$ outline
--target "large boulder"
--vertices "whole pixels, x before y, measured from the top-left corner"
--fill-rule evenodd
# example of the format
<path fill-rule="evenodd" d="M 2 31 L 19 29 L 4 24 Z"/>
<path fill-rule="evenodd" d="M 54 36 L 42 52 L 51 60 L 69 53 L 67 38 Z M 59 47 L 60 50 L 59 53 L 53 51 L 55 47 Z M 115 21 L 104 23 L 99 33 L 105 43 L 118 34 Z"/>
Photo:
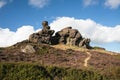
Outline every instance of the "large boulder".
<path fill-rule="evenodd" d="M 90 39 L 86 38 L 88 39 L 84 39 L 81 34 L 77 29 L 72 29 L 72 27 L 67 27 L 63 29 L 62 30 L 57 32 L 54 37 L 54 42 L 56 42 L 59 44 L 64 44 L 72 46 L 77 46 L 86 48 L 90 48 L 89 42 L 90 44 Z M 55 41 L 55 40 L 56 40 L 57 41 Z"/>
<path fill-rule="evenodd" d="M 35 53 L 36 51 L 32 45 L 26 45 L 22 50 L 21 48 L 21 52 L 28 53 Z"/>
<path fill-rule="evenodd" d="M 69 45 L 76 45 L 80 38 L 82 38 L 82 37 L 78 30 L 76 29 L 72 29 L 72 27 L 67 27 L 63 29 L 62 30 L 57 32 L 55 35 L 58 40 L 59 38 L 58 43 L 61 43 Z"/>

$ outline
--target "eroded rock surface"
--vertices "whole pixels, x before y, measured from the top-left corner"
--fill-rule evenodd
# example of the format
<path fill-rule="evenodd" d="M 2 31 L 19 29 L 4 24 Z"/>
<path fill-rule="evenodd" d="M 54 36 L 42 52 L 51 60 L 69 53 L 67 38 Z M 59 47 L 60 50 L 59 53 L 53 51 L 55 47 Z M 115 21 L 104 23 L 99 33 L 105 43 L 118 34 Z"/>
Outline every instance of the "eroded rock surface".
<path fill-rule="evenodd" d="M 91 48 L 90 44 L 88 43 L 90 43 L 90 39 L 88 38 L 83 38 L 80 32 L 76 29 L 72 29 L 72 27 L 67 27 L 63 29 L 62 30 L 57 32 L 54 37 L 54 40 L 57 40 L 53 42 L 57 42 L 59 44 L 64 44 L 72 46 L 77 46 L 87 48 Z"/>
<path fill-rule="evenodd" d="M 43 29 L 40 31 L 36 33 L 31 34 L 29 37 L 29 41 L 31 42 L 38 43 L 53 44 L 53 45 L 58 44 L 64 44 L 72 46 L 76 46 L 80 47 L 89 48 L 87 49 L 91 48 L 90 43 L 90 39 L 88 38 L 83 38 L 80 32 L 76 29 L 72 29 L 72 27 L 67 27 L 63 29 L 62 30 L 55 33 L 55 36 L 51 36 L 54 34 L 54 30 L 50 30 L 50 26 L 49 26 L 47 21 L 43 21 L 42 23 Z"/>
<path fill-rule="evenodd" d="M 54 30 L 50 30 L 50 26 L 48 26 L 48 22 L 47 21 L 43 21 L 42 23 L 43 29 L 40 31 L 36 33 L 31 34 L 29 37 L 29 41 L 31 42 L 38 43 L 42 43 L 51 44 L 51 39 L 54 32 Z"/>

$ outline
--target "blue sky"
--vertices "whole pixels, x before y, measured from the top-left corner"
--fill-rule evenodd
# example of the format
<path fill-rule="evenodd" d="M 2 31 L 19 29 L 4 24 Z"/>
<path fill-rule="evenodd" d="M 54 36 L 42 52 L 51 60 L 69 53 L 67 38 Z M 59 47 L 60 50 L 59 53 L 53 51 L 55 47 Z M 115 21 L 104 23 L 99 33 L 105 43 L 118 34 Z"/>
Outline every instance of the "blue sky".
<path fill-rule="evenodd" d="M 120 0 L 0 0 L 0 28 L 1 34 L 3 29 L 5 31 L 8 27 L 8 32 L 13 32 L 14 34 L 18 32 L 16 31 L 23 26 L 29 25 L 30 28 L 30 26 L 34 28 L 34 32 L 35 31 L 40 28 L 41 28 L 41 22 L 44 20 L 48 20 L 52 27 L 52 25 L 55 25 L 57 27 L 57 21 L 59 21 L 58 17 L 63 19 L 63 20 L 67 20 L 65 19 L 62 17 L 67 18 L 68 22 L 71 18 L 75 18 L 72 20 L 79 20 L 89 21 L 86 19 L 90 19 L 90 21 L 93 21 L 93 24 L 98 24 L 103 26 L 96 26 L 96 31 L 101 29 L 97 29 L 97 27 L 105 27 L 105 29 L 103 31 L 108 29 L 108 32 L 112 30 L 113 28 L 113 33 L 116 32 L 115 29 L 120 30 Z M 119 31 L 117 31 L 115 39 L 116 40 L 108 40 L 105 42 L 101 43 L 101 41 L 96 43 L 96 36 L 95 39 L 93 37 L 93 42 L 92 44 L 97 46 L 98 45 L 107 48 L 108 50 L 115 51 L 120 51 L 120 44 Z M 108 38 L 111 36 L 108 36 L 111 34 L 108 34 L 104 37 Z M 88 38 L 89 37 L 94 34 L 92 34 L 87 36 L 87 34 L 85 34 Z M 3 39 L 0 40 L 6 41 L 4 40 L 9 38 L 7 38 Z M 2 34 L 5 35 L 6 31 Z M 91 24 L 89 24 L 84 26 L 87 26 Z M 82 32 L 84 35 L 84 30 Z M 90 31 L 88 29 L 88 28 L 86 30 Z M 93 26 L 91 29 L 94 28 Z M 106 31 L 105 35 L 107 33 Z M 111 38 L 115 38 L 113 37 L 111 37 Z M 60 23 L 63 24 L 65 23 Z M 78 27 L 73 27 L 76 28 Z M 9 37 L 12 35 L 8 36 Z M 76 21 L 75 22 L 76 25 Z M 55 21 L 56 23 L 54 23 Z M 57 29 L 56 27 L 55 29 Z M 111 29 L 109 29 L 110 27 Z M 102 40 L 101 38 L 100 40 Z M 91 23 L 92 25 L 92 22 Z M 82 29 L 82 26 L 81 27 Z M 119 36 L 116 36 L 117 35 Z"/>

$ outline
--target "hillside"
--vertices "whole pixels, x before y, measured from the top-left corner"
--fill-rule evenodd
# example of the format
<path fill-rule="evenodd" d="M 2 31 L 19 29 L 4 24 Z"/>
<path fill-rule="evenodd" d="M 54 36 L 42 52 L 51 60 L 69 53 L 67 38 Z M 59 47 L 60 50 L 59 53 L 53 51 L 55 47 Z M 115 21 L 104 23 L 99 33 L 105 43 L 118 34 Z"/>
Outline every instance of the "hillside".
<path fill-rule="evenodd" d="M 91 40 L 88 38 L 84 38 L 78 30 L 71 27 L 67 27 L 57 32 L 56 32 L 54 36 L 53 35 L 55 31 L 50 29 L 50 25 L 49 27 L 47 20 L 42 22 L 43 28 L 42 30 L 37 32 L 30 35 L 28 40 L 25 40 L 21 42 L 15 44 L 9 47 L 4 48 L 0 48 L 0 80 L 119 80 L 120 78 L 120 54 L 115 53 L 113 52 L 107 51 L 103 48 L 97 47 L 92 47 L 90 44 Z"/>
<path fill-rule="evenodd" d="M 118 80 L 120 77 L 120 55 L 116 53 L 111 52 L 103 50 L 89 49 L 82 48 L 71 46 L 61 44 L 55 45 L 39 44 L 30 42 L 28 40 L 24 40 L 26 41 L 20 42 L 12 46 L 5 48 L 0 48 L 0 62 L 1 66 L 7 66 L 7 63 L 9 67 L 11 63 L 11 66 L 14 62 L 14 64 L 19 63 L 26 64 L 26 63 L 39 65 L 46 66 L 51 66 L 61 68 L 61 67 L 65 69 L 67 69 L 65 68 L 80 70 L 78 69 L 87 70 L 92 70 L 93 72 L 97 72 L 99 74 L 109 76 L 114 79 L 110 79 L 112 80 Z M 24 50 L 28 45 L 34 47 L 32 48 L 36 51 L 32 53 L 30 52 L 23 52 L 23 48 Z M 103 79 L 96 79 L 99 80 L 105 80 Z M 65 80 L 70 80 L 68 79 L 62 79 Z M 58 80 L 60 79 L 55 79 Z M 77 79 L 80 80 L 82 79 Z M 27 49 L 29 49 L 28 47 Z M 85 80 L 87 80 L 86 78 Z"/>

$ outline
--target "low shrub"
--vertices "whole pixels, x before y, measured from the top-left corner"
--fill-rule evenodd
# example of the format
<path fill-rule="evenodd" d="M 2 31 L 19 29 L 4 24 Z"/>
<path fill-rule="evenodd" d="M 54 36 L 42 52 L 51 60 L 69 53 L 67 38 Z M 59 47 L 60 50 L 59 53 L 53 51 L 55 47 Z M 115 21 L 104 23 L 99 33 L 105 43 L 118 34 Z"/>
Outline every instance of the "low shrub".
<path fill-rule="evenodd" d="M 29 63 L 0 63 L 0 80 L 113 80 L 113 78 L 110 79 L 110 76 L 109 78 L 105 76 L 100 74 L 97 72 L 90 70 L 75 69 L 67 68 L 62 68 L 51 66 L 43 66 L 35 64 Z M 114 73 L 115 76 L 114 79 L 117 80 L 117 77 L 120 77 L 119 75 L 116 76 L 115 74 L 117 74 L 115 73 L 119 74 L 119 71 L 114 71 Z M 120 70 L 120 69 L 116 69 L 116 70 Z"/>

